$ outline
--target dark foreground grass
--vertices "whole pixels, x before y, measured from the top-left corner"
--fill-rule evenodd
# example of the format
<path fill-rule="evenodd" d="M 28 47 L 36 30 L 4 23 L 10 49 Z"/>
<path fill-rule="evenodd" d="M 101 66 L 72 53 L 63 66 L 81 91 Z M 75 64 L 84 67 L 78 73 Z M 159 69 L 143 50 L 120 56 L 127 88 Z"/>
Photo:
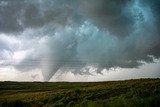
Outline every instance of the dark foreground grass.
<path fill-rule="evenodd" d="M 87 82 L 83 83 L 79 82 L 78 83 L 58 82 L 0 82 L 0 107 L 66 107 L 120 107 L 160 107 L 160 79 L 139 79 L 135 80 L 118 81 L 102 82 Z"/>

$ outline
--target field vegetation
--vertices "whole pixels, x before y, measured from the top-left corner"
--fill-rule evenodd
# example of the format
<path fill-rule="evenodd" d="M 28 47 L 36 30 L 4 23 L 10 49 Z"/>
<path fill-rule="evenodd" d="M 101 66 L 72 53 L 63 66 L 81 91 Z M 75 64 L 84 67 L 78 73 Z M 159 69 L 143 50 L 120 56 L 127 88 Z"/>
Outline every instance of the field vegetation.
<path fill-rule="evenodd" d="M 160 107 L 160 79 L 138 79 L 136 80 L 115 81 L 101 82 L 0 82 L 0 107 Z"/>

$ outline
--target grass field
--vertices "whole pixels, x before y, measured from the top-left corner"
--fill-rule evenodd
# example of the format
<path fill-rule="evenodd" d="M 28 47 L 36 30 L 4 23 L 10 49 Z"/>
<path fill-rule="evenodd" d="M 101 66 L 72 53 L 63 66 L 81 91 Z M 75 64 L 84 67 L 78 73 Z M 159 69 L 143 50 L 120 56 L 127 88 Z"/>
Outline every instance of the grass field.
<path fill-rule="evenodd" d="M 160 79 L 138 79 L 136 80 L 117 81 L 101 82 L 72 82 L 74 83 L 66 82 L 0 82 L 0 106 L 3 107 L 160 107 Z"/>

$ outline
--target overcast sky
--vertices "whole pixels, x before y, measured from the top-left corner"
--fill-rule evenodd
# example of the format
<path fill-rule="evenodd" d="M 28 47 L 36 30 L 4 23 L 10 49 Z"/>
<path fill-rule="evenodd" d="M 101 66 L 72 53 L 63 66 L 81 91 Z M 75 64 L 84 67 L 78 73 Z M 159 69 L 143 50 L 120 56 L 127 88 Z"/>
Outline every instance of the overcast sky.
<path fill-rule="evenodd" d="M 129 79 L 140 78 L 160 78 L 160 1 L 158 0 L 150 1 L 152 0 L 0 0 L 0 80 L 3 81 L 74 81 L 100 81 Z"/>

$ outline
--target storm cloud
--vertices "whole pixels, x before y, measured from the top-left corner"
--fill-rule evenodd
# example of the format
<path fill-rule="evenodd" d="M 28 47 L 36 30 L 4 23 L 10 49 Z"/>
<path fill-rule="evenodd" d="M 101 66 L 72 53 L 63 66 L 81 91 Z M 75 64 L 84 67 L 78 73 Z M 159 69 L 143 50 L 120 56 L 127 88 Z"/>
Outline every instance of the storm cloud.
<path fill-rule="evenodd" d="M 29 71 L 37 68 L 41 69 L 45 80 L 48 80 L 59 70 L 66 72 L 69 71 L 80 74 L 89 74 L 88 70 L 89 70 L 88 66 L 91 66 L 95 68 L 95 72 L 101 73 L 102 69 L 118 68 L 116 67 L 125 68 L 136 68 L 146 63 L 154 63 L 154 59 L 158 59 L 160 56 L 160 17 L 160 1 L 158 0 L 153 1 L 147 0 L 82 0 L 74 0 L 76 1 L 68 0 L 35 0 L 37 1 L 29 0 L 1 0 L 0 3 L 0 55 L 1 65 L 12 66 L 21 71 Z"/>

